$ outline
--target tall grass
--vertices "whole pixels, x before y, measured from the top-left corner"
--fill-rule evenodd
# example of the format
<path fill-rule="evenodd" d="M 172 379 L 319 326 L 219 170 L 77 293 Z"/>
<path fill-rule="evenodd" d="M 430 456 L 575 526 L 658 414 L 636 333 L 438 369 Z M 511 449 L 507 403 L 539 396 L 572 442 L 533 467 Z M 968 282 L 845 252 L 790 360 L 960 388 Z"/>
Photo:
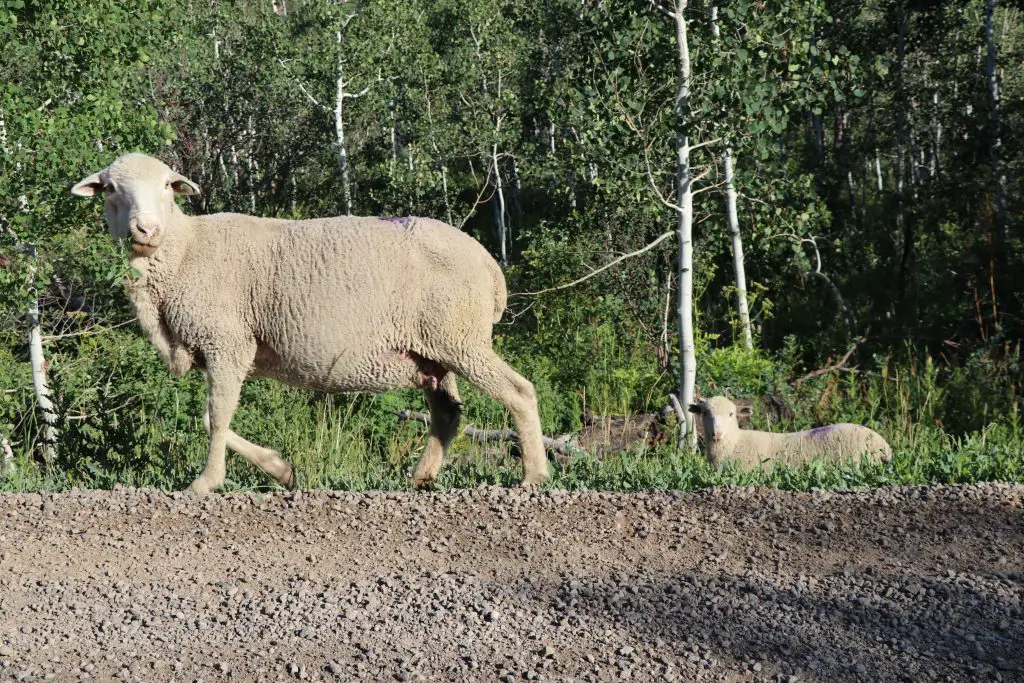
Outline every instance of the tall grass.
<path fill-rule="evenodd" d="M 868 424 L 893 444 L 895 458 L 886 464 L 828 465 L 819 462 L 746 474 L 731 467 L 714 469 L 701 455 L 679 451 L 673 443 L 652 448 L 640 444 L 626 452 L 600 457 L 583 453 L 553 464 L 553 488 L 606 490 L 685 489 L 727 484 L 756 484 L 792 490 L 936 482 L 1024 481 L 1024 435 L 1016 387 L 1017 357 L 1010 354 L 999 365 L 982 359 L 958 368 L 941 367 L 925 356 L 874 359 L 875 372 L 835 372 L 791 386 L 792 369 L 757 353 L 732 348 L 706 352 L 700 383 L 706 394 L 777 394 L 794 407 L 795 419 L 769 425 L 767 416 L 755 411 L 753 426 L 781 431 L 840 421 Z M 184 488 L 201 469 L 208 443 L 200 422 L 206 393 L 200 373 L 173 380 L 138 335 L 114 334 L 89 341 L 89 352 L 70 354 L 65 363 L 57 356 L 53 381 L 63 422 L 55 461 L 39 462 L 31 396 L 27 391 L 5 393 L 0 418 L 16 449 L 14 472 L 0 478 L 0 491 L 60 490 L 73 486 L 109 488 L 117 484 L 171 490 Z M 272 381 L 256 380 L 247 384 L 232 427 L 250 440 L 277 449 L 296 466 L 300 487 L 354 490 L 407 490 L 408 476 L 426 443 L 425 425 L 398 420 L 399 409 L 425 409 L 421 393 L 406 390 L 382 395 L 326 395 L 297 390 Z M 579 429 L 579 411 L 588 408 L 601 415 L 659 409 L 675 373 L 657 368 L 640 346 L 605 335 L 598 326 L 594 331 L 600 351 L 575 379 L 560 374 L 554 362 L 541 356 L 515 358 L 514 348 L 504 351 L 537 385 L 545 430 L 550 433 Z M 442 470 L 437 486 L 441 489 L 518 483 L 520 468 L 513 443 L 475 443 L 461 436 L 453 443 L 451 460 Z M 513 426 L 503 406 L 460 382 L 464 403 L 464 423 L 490 427 Z M 227 490 L 266 490 L 277 488 L 267 477 L 237 456 L 229 455 Z M 0 356 L 0 373 L 20 369 L 20 359 Z"/>

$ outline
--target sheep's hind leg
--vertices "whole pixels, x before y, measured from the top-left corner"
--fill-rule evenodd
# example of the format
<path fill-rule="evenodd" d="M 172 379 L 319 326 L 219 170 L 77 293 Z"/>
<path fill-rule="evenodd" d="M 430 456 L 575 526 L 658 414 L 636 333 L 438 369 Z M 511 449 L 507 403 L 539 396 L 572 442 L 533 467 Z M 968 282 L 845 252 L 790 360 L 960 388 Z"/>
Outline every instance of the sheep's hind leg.
<path fill-rule="evenodd" d="M 457 358 L 453 364 L 453 369 L 477 387 L 504 403 L 511 413 L 519 434 L 523 471 L 522 486 L 542 485 L 549 478 L 548 465 L 543 443 L 535 390 L 532 383 L 517 373 L 489 347 L 488 347 L 477 353 Z"/>
<path fill-rule="evenodd" d="M 448 452 L 450 442 L 458 435 L 461 412 L 461 405 L 454 374 L 448 373 L 442 377 L 437 386 L 427 385 L 424 389 L 430 412 L 430 432 L 426 449 L 412 477 L 413 485 L 419 489 L 429 488 L 434 482 Z"/>
<path fill-rule="evenodd" d="M 197 495 L 204 495 L 221 486 L 224 482 L 226 471 L 226 448 L 231 420 L 237 407 L 242 385 L 247 374 L 247 364 L 229 363 L 208 358 L 208 386 L 207 409 L 209 423 L 210 441 L 207 459 L 203 472 L 191 483 L 190 490 Z"/>
<path fill-rule="evenodd" d="M 260 469 L 288 490 L 293 490 L 295 483 L 295 477 L 293 467 L 283 459 L 277 451 L 260 446 L 249 441 L 228 428 L 226 440 L 227 447 L 243 456 L 248 461 Z M 209 434 L 210 431 L 209 410 L 203 416 L 204 427 Z"/>

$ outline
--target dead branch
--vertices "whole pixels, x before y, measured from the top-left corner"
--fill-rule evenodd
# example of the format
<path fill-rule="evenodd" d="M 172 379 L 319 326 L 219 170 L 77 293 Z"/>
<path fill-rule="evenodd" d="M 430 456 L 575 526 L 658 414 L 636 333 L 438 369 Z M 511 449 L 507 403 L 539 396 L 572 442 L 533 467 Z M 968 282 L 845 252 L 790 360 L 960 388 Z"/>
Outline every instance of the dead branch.
<path fill-rule="evenodd" d="M 569 283 L 532 292 L 520 292 L 511 294 L 511 296 L 534 296 L 572 287 L 577 285 L 593 277 L 625 260 L 642 254 L 648 251 L 675 234 L 674 230 L 663 234 L 647 245 L 633 252 L 628 253 L 618 258 L 582 277 Z"/>
<path fill-rule="evenodd" d="M 519 436 L 517 432 L 511 429 L 482 429 L 468 425 L 462 428 L 462 433 L 477 442 L 496 441 L 519 441 Z M 564 455 L 571 455 L 583 452 L 570 443 L 571 433 L 554 437 L 541 436 L 546 449 Z M 422 422 L 426 425 L 430 425 L 430 416 L 426 413 L 405 409 L 397 412 L 400 421 L 413 420 Z"/>
<path fill-rule="evenodd" d="M 833 372 L 845 369 L 845 365 L 861 343 L 866 340 L 866 337 L 862 337 L 856 341 L 852 347 L 844 354 L 840 360 L 833 364 L 813 371 L 795 380 L 792 384 L 794 388 L 798 388 L 807 380 Z"/>

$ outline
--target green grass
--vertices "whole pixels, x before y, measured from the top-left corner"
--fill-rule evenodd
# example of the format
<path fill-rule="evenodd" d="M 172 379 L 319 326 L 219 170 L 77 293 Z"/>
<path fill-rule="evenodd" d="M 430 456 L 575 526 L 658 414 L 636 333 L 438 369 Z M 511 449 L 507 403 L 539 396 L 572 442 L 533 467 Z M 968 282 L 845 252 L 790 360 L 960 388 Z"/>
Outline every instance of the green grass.
<path fill-rule="evenodd" d="M 893 484 L 960 483 L 984 481 L 1024 481 L 1024 435 L 1018 425 L 994 423 L 976 433 L 955 440 L 935 428 L 918 428 L 893 436 L 894 460 L 883 464 L 838 465 L 815 462 L 801 467 L 780 467 L 748 474 L 730 466 L 715 470 L 700 454 L 683 453 L 670 445 L 634 450 L 601 458 L 581 453 L 561 463 L 552 462 L 551 488 L 620 491 L 649 490 L 689 490 L 718 485 L 759 485 L 794 491 L 880 486 Z M 326 398 L 303 407 L 309 419 L 288 419 L 288 415 L 270 414 L 263 436 L 279 428 L 278 437 L 261 442 L 279 448 L 298 469 L 300 488 L 352 490 L 408 490 L 408 475 L 425 443 L 425 428 L 420 424 L 370 419 L 381 397 L 366 397 L 366 401 Z M 115 484 L 169 490 L 184 488 L 201 468 L 207 439 L 194 419 L 193 434 L 166 435 L 164 440 L 151 435 L 147 442 L 157 449 L 156 457 L 142 467 L 132 466 L 130 459 L 119 465 L 48 469 L 19 455 L 13 475 L 0 478 L 0 491 L 54 491 L 76 486 L 110 488 Z M 470 488 L 486 484 L 515 485 L 521 475 L 518 460 L 509 444 L 479 444 L 461 436 L 453 445 L 452 458 L 441 471 L 438 489 Z M 258 491 L 276 488 L 267 477 L 237 456 L 229 455 L 227 491 Z"/>
<path fill-rule="evenodd" d="M 786 432 L 843 420 L 871 426 L 888 439 L 896 453 L 891 463 L 859 466 L 816 463 L 752 473 L 712 468 L 700 454 L 682 453 L 671 444 L 650 449 L 641 447 L 600 459 L 584 453 L 552 466 L 551 488 L 622 491 L 660 489 L 688 490 L 717 485 L 760 485 L 795 491 L 903 484 L 952 483 L 1000 480 L 1024 482 L 1024 427 L 1020 418 L 1016 364 L 999 366 L 983 359 L 954 369 L 937 368 L 926 356 L 922 362 L 878 360 L 880 372 L 822 376 L 792 388 L 787 379 L 795 374 L 782 363 L 768 363 L 759 353 L 734 348 L 706 354 L 700 384 L 707 393 L 780 394 L 795 410 L 794 420 L 770 425 L 766 416 L 754 414 L 754 427 Z M 201 469 L 208 442 L 200 422 L 206 394 L 201 373 L 172 379 L 140 335 L 120 330 L 102 336 L 76 338 L 67 350 L 55 347 L 52 381 L 62 421 L 56 458 L 47 466 L 38 461 L 38 425 L 24 360 L 0 347 L 0 374 L 21 390 L 0 394 L 0 433 L 8 434 L 16 452 L 14 472 L 0 477 L 0 491 L 55 491 L 77 486 L 108 489 L 117 484 L 166 490 L 184 489 Z M 404 408 L 425 409 L 421 392 L 403 391 L 380 395 L 325 395 L 293 389 L 271 380 L 247 382 L 232 428 L 252 441 L 278 450 L 297 467 L 299 486 L 306 489 L 408 490 L 408 476 L 425 445 L 426 429 L 422 424 L 398 421 L 397 412 Z M 544 356 L 518 356 L 512 347 L 504 352 L 537 386 L 544 432 L 561 433 L 579 430 L 579 413 L 586 407 L 601 415 L 657 410 L 670 382 L 633 344 L 615 345 L 609 337 L 599 346 L 610 355 L 575 377 L 559 375 L 563 368 Z M 521 469 L 510 444 L 479 444 L 460 437 L 439 477 L 438 489 L 475 487 L 485 484 L 516 485 Z M 464 423 L 490 428 L 512 426 L 504 407 L 461 383 Z M 257 491 L 277 488 L 267 477 L 234 454 L 230 454 L 225 490 Z"/>

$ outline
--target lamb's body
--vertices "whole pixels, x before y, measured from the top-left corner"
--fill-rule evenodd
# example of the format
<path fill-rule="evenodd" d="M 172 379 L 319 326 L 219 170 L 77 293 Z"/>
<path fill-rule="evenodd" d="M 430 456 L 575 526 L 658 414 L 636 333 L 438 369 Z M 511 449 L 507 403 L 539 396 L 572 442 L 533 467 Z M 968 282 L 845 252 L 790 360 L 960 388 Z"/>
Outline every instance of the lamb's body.
<path fill-rule="evenodd" d="M 507 405 L 519 429 L 525 484 L 540 484 L 548 476 L 533 385 L 500 360 L 491 347 L 492 324 L 499 320 L 506 304 L 506 282 L 496 262 L 477 241 L 449 225 L 423 217 L 394 219 L 345 217 L 290 221 L 231 214 L 191 217 L 178 210 L 173 193 L 197 194 L 196 186 L 154 158 L 132 153 L 77 184 L 72 191 L 81 196 L 106 195 L 106 219 L 113 236 L 133 239 L 132 266 L 140 275 L 128 287 L 141 326 L 172 371 L 181 375 L 196 365 L 206 368 L 209 392 L 204 423 L 212 436 L 206 467 L 191 488 L 202 494 L 224 483 L 224 446 L 234 449 L 286 486 L 294 483 L 292 468 L 274 451 L 250 443 L 229 429 L 244 380 L 251 375 L 268 376 L 297 386 L 332 392 L 359 390 L 377 392 L 406 387 L 422 387 L 431 410 L 431 432 L 426 451 L 412 478 L 417 486 L 432 484 L 458 427 L 461 407 L 454 372 Z"/>
<path fill-rule="evenodd" d="M 850 461 L 859 463 L 864 456 L 874 462 L 891 459 L 892 451 L 884 438 L 870 428 L 848 423 L 835 424 L 799 432 L 779 433 L 740 429 L 736 416 L 736 405 L 724 397 L 713 397 L 691 407 L 691 411 L 700 414 L 703 421 L 708 457 L 713 465 L 718 466 L 730 459 L 743 469 L 751 470 L 777 463 L 797 465 L 820 459 L 831 462 Z"/>

